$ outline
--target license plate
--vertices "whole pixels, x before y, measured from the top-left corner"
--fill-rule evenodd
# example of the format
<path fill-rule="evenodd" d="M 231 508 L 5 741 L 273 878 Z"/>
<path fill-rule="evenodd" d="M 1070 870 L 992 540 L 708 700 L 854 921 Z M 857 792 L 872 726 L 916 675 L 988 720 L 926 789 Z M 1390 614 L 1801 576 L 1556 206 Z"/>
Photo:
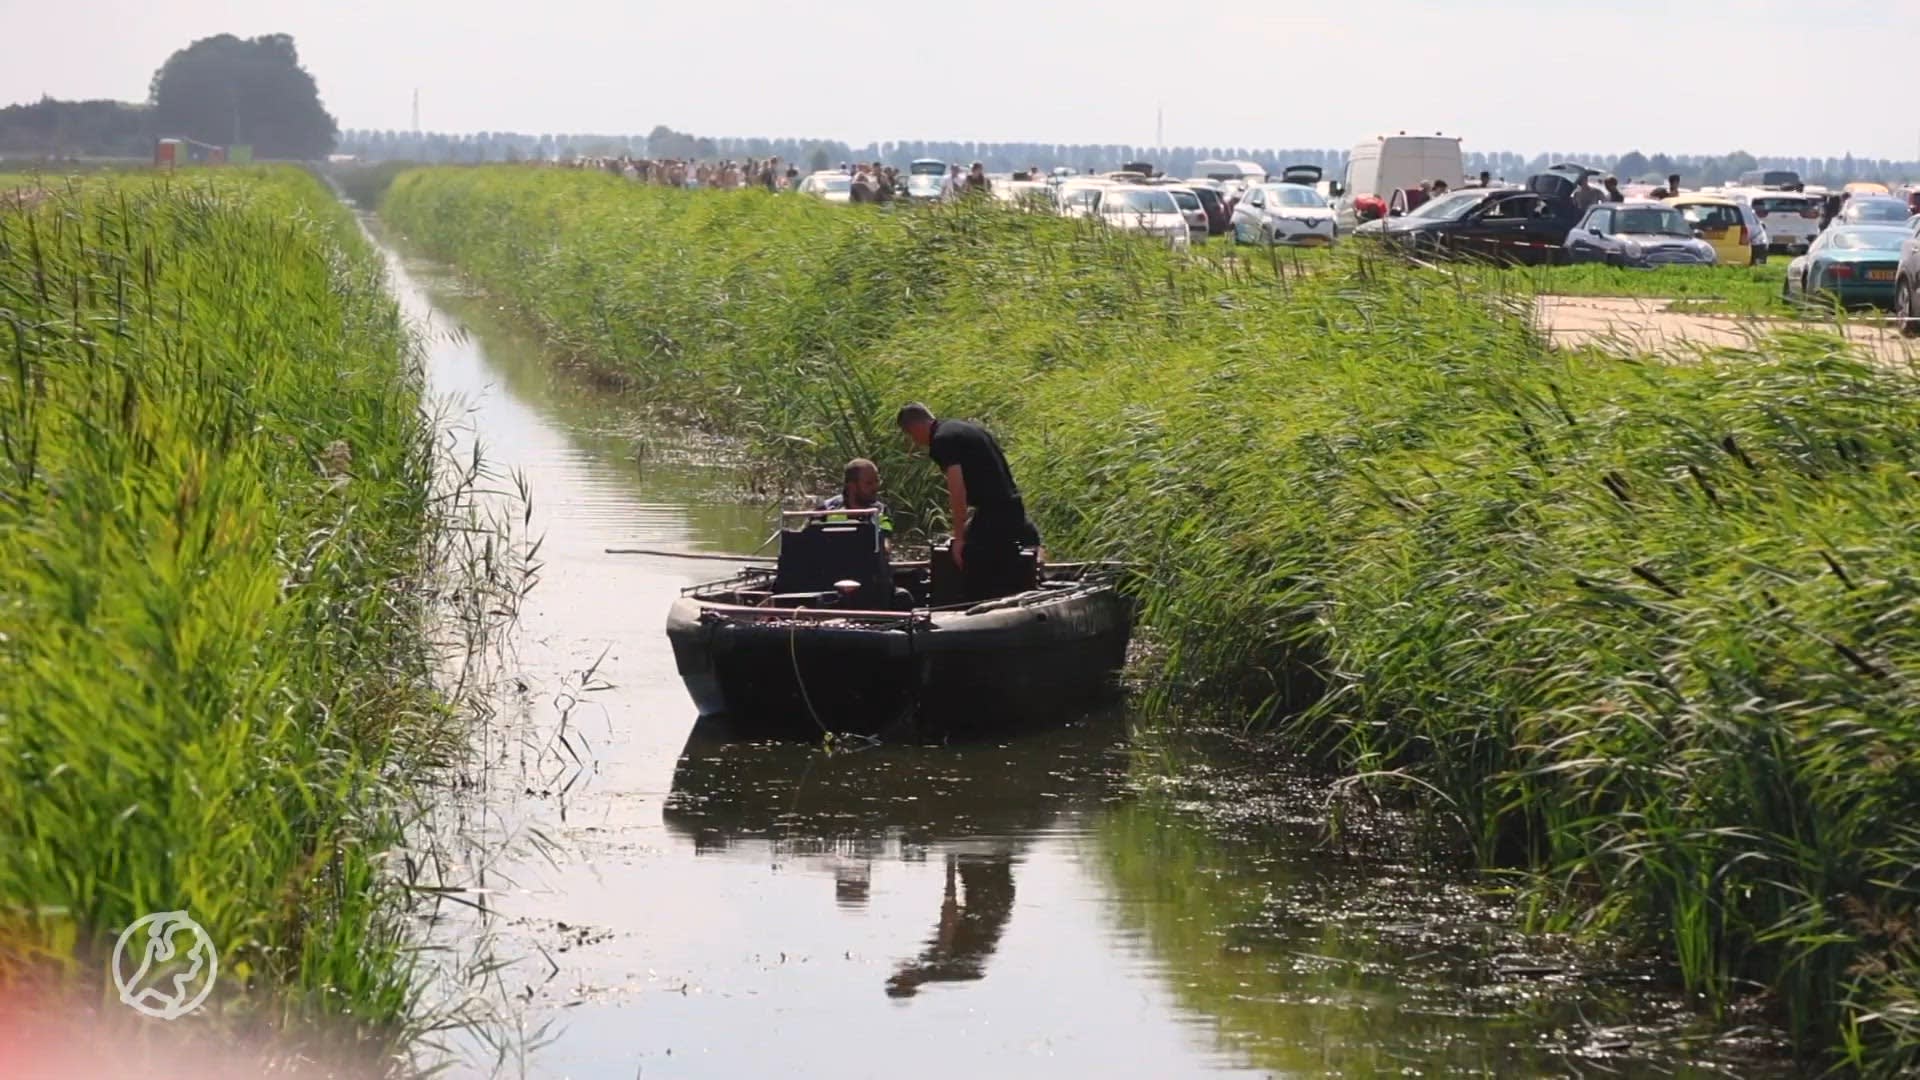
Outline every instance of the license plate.
<path fill-rule="evenodd" d="M 1883 269 L 1881 270 L 1872 270 L 1868 272 L 1867 279 L 1871 281 L 1894 281 L 1896 276 L 1896 271 L 1889 269 Z"/>

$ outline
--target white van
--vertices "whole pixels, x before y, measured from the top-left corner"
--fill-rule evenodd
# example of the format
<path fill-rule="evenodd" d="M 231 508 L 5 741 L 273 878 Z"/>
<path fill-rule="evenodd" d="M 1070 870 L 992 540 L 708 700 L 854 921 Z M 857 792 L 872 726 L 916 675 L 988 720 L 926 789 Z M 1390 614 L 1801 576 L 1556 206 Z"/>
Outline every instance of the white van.
<path fill-rule="evenodd" d="M 1199 160 L 1193 166 L 1193 175 L 1221 182 L 1237 194 L 1249 185 L 1262 183 L 1268 178 L 1265 168 L 1251 161 Z"/>
<path fill-rule="evenodd" d="M 1393 192 L 1434 180 L 1443 180 L 1456 189 L 1464 183 L 1464 166 L 1459 137 L 1442 136 L 1409 136 L 1404 133 L 1383 135 L 1356 145 L 1350 153 L 1334 204 L 1341 225 L 1349 229 L 1359 222 L 1353 207 L 1356 199 L 1369 196 L 1389 201 Z"/>

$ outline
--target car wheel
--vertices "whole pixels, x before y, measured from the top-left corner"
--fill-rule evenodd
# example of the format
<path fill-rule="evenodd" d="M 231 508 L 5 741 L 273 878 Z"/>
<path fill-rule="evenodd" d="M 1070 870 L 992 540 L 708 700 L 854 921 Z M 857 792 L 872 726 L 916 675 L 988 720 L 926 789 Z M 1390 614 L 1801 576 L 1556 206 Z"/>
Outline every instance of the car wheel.
<path fill-rule="evenodd" d="M 1895 314 L 1900 334 L 1909 337 L 1920 337 L 1920 280 L 1912 280 L 1896 291 L 1895 304 Z"/>

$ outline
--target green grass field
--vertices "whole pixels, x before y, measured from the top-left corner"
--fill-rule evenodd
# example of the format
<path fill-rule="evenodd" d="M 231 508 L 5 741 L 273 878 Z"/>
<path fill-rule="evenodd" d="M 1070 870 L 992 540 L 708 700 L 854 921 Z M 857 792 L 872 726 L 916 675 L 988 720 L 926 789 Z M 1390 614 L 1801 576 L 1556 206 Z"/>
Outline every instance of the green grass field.
<path fill-rule="evenodd" d="M 105 978 L 116 935 L 143 913 L 183 909 L 206 928 L 219 951 L 221 980 L 202 1020 L 236 1036 L 274 1035 L 276 1056 L 323 1050 L 385 1061 L 413 1030 L 417 994 L 402 892 L 386 860 L 409 809 L 409 782 L 457 736 L 429 684 L 421 565 L 431 538 L 431 441 L 410 339 L 376 258 L 346 213 L 311 176 L 291 168 L 157 176 L 96 176 L 26 207 L 0 210 L 0 983 L 41 988 L 54 1009 L 70 994 L 128 1020 Z"/>

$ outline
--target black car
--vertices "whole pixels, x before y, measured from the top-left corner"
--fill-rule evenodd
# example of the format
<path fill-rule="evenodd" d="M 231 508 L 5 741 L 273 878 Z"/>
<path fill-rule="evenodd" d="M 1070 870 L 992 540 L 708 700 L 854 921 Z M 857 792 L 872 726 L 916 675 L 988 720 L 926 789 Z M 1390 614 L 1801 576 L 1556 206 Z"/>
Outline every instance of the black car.
<path fill-rule="evenodd" d="M 1504 264 L 1541 264 L 1558 262 L 1570 229 L 1582 216 L 1572 197 L 1574 182 L 1563 174 L 1547 173 L 1532 177 L 1526 189 L 1485 190 L 1473 189 L 1438 197 L 1404 216 L 1362 226 L 1355 236 L 1377 235 L 1397 249 L 1429 257 L 1477 258 Z"/>
<path fill-rule="evenodd" d="M 1202 184 L 1193 184 L 1188 187 L 1199 200 L 1206 214 L 1208 224 L 1207 233 L 1210 236 L 1224 235 L 1228 230 L 1231 216 L 1231 211 L 1223 194 L 1215 188 Z"/>

